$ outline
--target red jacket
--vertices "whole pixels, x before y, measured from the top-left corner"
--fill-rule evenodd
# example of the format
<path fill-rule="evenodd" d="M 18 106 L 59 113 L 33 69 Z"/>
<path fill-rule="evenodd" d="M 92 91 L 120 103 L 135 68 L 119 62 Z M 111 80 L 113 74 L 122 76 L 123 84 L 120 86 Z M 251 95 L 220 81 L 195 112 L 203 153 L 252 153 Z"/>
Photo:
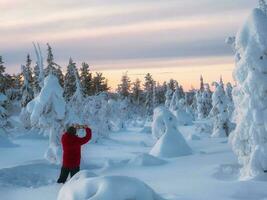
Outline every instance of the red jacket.
<path fill-rule="evenodd" d="M 71 169 L 76 168 L 80 166 L 81 154 L 81 146 L 86 143 L 91 139 L 92 135 L 90 127 L 85 129 L 86 133 L 86 136 L 82 138 L 78 137 L 78 136 L 67 133 L 64 133 L 61 139 L 63 150 L 63 167 Z"/>

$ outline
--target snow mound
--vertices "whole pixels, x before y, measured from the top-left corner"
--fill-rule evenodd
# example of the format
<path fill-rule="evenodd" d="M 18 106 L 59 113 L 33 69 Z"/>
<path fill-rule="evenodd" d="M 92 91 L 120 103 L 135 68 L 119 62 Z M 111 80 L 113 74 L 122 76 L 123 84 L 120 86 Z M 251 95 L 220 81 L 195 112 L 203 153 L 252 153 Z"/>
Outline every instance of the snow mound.
<path fill-rule="evenodd" d="M 161 136 L 150 152 L 150 154 L 154 156 L 165 157 L 176 157 L 188 155 L 192 154 L 192 150 L 191 149 L 186 142 L 182 135 L 179 131 L 177 127 L 177 122 L 175 116 L 168 110 L 164 107 L 158 107 L 154 110 L 153 123 L 152 130 L 152 134 L 156 136 Z"/>
<path fill-rule="evenodd" d="M 151 189 L 148 185 L 141 181 L 135 178 L 123 176 L 103 176 L 105 177 L 85 178 L 79 179 L 75 181 L 69 181 L 63 186 L 59 192 L 57 200 L 112 200 L 110 199 L 119 200 L 128 200 L 132 199 L 137 200 L 162 200 L 162 198 Z"/>
<path fill-rule="evenodd" d="M 56 166 L 48 164 L 42 163 L 32 163 L 34 164 L 29 164 L 10 168 L 6 168 L 0 169 L 0 186 L 8 187 L 13 186 L 32 188 L 35 188 L 43 186 L 48 185 L 55 182 L 55 178 L 58 176 L 58 172 L 59 170 Z"/>
<path fill-rule="evenodd" d="M 144 153 L 141 154 L 135 157 L 129 161 L 129 164 L 140 166 L 154 166 L 161 165 L 166 163 L 167 162 L 163 160 L 148 154 Z"/>

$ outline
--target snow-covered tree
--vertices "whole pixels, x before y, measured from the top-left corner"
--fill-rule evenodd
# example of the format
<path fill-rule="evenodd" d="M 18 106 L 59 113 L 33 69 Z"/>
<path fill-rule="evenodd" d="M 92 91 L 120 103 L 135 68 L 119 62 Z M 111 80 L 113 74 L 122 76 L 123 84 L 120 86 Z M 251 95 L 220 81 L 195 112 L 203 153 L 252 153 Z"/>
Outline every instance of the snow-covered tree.
<path fill-rule="evenodd" d="M 75 90 L 74 94 L 70 97 L 67 107 L 67 118 L 64 123 L 71 124 L 75 123 L 82 124 L 86 121 L 82 119 L 83 117 L 82 115 L 84 107 L 80 105 L 83 105 L 85 100 L 81 86 L 79 75 L 77 69 L 74 73 L 75 79 Z"/>
<path fill-rule="evenodd" d="M 174 92 L 175 91 L 176 81 L 174 79 L 170 79 L 168 85 L 170 89 Z"/>
<path fill-rule="evenodd" d="M 6 106 L 7 98 L 3 93 L 0 93 L 0 129 L 4 128 L 6 126 L 7 122 L 7 111 L 5 107 Z"/>
<path fill-rule="evenodd" d="M 177 127 L 177 123 L 176 118 L 166 107 L 160 106 L 155 109 L 153 114 L 152 131 L 152 135 L 158 140 L 157 142 L 152 149 L 151 148 L 150 154 L 154 156 L 167 157 L 176 157 L 188 155 L 192 154 L 192 150 L 191 149 L 186 142 L 182 135 L 179 131 Z"/>
<path fill-rule="evenodd" d="M 204 84 L 204 89 L 202 93 L 202 107 L 203 105 L 202 109 L 204 117 L 208 117 L 209 114 L 212 108 L 212 92 L 211 92 L 209 84 Z"/>
<path fill-rule="evenodd" d="M 229 108 L 227 108 L 230 119 L 232 118 L 232 115 L 234 110 L 234 106 L 232 94 L 233 87 L 232 87 L 231 83 L 228 82 L 226 85 L 225 92 L 227 100 L 227 107 Z"/>
<path fill-rule="evenodd" d="M 195 95 L 196 101 L 197 111 L 197 115 L 198 119 L 202 119 L 207 118 L 211 110 L 212 106 L 212 98 L 211 100 L 212 93 L 208 84 L 204 84 L 203 87 L 202 92 L 201 90 L 197 91 Z"/>
<path fill-rule="evenodd" d="M 64 125 L 65 111 L 66 104 L 63 95 L 63 90 L 60 85 L 57 77 L 51 74 L 46 77 L 44 81 L 44 85 L 38 96 L 31 101 L 27 106 L 27 110 L 30 115 L 30 120 L 32 128 L 33 127 L 39 128 L 41 132 L 45 135 L 49 135 L 49 146 L 45 156 L 50 162 L 55 163 L 60 163 L 61 159 L 60 153 L 60 149 L 61 145 L 60 140 Z"/>
<path fill-rule="evenodd" d="M 148 116 L 151 116 L 153 112 L 153 89 L 154 81 L 151 74 L 149 73 L 147 73 L 145 77 L 144 89 L 145 95 L 145 104 L 146 112 Z"/>
<path fill-rule="evenodd" d="M 65 74 L 64 87 L 64 96 L 67 101 L 69 101 L 71 97 L 72 97 L 76 90 L 76 82 L 75 75 L 77 72 L 76 64 L 73 61 L 71 57 L 69 60 L 69 63 L 67 67 L 67 73 Z"/>
<path fill-rule="evenodd" d="M 30 69 L 26 67 L 23 64 L 22 67 L 23 81 L 23 85 L 21 89 L 22 97 L 21 101 L 21 105 L 22 107 L 26 107 L 29 101 L 30 102 L 34 97 L 34 93 L 32 87 L 32 85 L 30 83 L 31 76 L 30 71 Z"/>
<path fill-rule="evenodd" d="M 5 75 L 4 77 L 5 68 L 3 64 L 4 64 L 3 59 L 2 61 L 2 56 L 0 56 L 0 93 L 4 93 L 5 91 Z"/>
<path fill-rule="evenodd" d="M 167 88 L 167 90 L 165 94 L 165 105 L 168 109 L 170 106 L 173 94 L 173 91 L 170 87 L 168 83 Z"/>
<path fill-rule="evenodd" d="M 227 99 L 222 85 L 218 83 L 213 94 L 212 95 L 212 109 L 210 113 L 210 117 L 212 117 L 213 121 L 213 130 L 212 137 L 225 137 L 229 135 L 230 129 L 230 124 L 228 112 L 227 107 Z"/>
<path fill-rule="evenodd" d="M 183 98 L 180 88 L 178 84 L 178 82 L 176 82 L 175 85 L 175 90 L 172 96 L 172 98 L 170 104 L 170 109 L 172 110 L 176 110 L 178 107 L 179 102 L 181 98 Z"/>
<path fill-rule="evenodd" d="M 134 83 L 133 81 L 132 94 L 133 100 L 136 105 L 139 105 L 140 103 L 141 96 L 142 92 L 141 85 L 141 81 L 138 79 L 136 79 Z"/>
<path fill-rule="evenodd" d="M 204 90 L 204 85 L 203 76 L 201 74 L 200 79 L 200 89 L 199 89 L 202 93 Z"/>
<path fill-rule="evenodd" d="M 109 104 L 109 97 L 107 93 L 106 92 L 102 92 L 97 95 L 88 97 L 85 101 L 84 109 L 83 114 L 83 119 L 85 119 L 85 123 L 90 125 L 93 131 L 93 141 L 97 142 L 99 138 L 104 137 L 108 137 L 109 134 L 111 130 L 110 119 L 113 118 L 114 120 L 118 120 L 117 113 L 119 109 L 117 104 L 114 106 L 117 108 L 113 108 L 113 103 Z"/>
<path fill-rule="evenodd" d="M 93 89 L 93 94 L 98 94 L 102 92 L 108 91 L 109 89 L 107 82 L 107 79 L 102 75 L 104 74 L 96 72 L 96 74 L 93 78 L 93 85 L 92 89 L 93 87 L 92 91 Z"/>
<path fill-rule="evenodd" d="M 46 77 L 49 74 L 57 75 L 57 71 L 56 66 L 54 62 L 54 57 L 51 46 L 47 43 L 47 68 L 45 70 Z"/>
<path fill-rule="evenodd" d="M 41 89 L 40 78 L 40 70 L 38 65 L 37 64 L 34 66 L 33 73 L 34 74 L 33 81 L 33 86 L 34 96 L 37 96 L 39 93 Z"/>
<path fill-rule="evenodd" d="M 92 73 L 90 72 L 89 65 L 87 63 L 83 62 L 82 65 L 81 69 L 80 67 L 80 72 L 81 86 L 83 93 L 85 96 L 89 96 L 93 94 L 92 87 L 93 87 L 92 78 Z"/>
<path fill-rule="evenodd" d="M 117 90 L 119 95 L 123 98 L 128 97 L 130 93 L 131 82 L 129 76 L 128 78 L 127 71 L 126 73 L 122 75 L 121 79 L 121 83 L 118 86 Z"/>
<path fill-rule="evenodd" d="M 55 64 L 54 57 L 51 46 L 50 46 L 48 42 L 47 45 L 47 68 L 45 70 L 45 75 L 47 76 L 48 74 L 52 74 L 56 76 L 59 81 L 59 82 L 61 86 L 62 88 L 64 84 L 64 76 L 62 72 L 61 68 L 56 62 Z"/>
<path fill-rule="evenodd" d="M 267 5 L 265 1 L 266 0 L 259 0 L 259 7 L 267 16 Z"/>
<path fill-rule="evenodd" d="M 267 14 L 262 9 L 254 9 L 249 17 L 237 34 L 235 46 L 236 48 L 236 66 L 233 75 L 237 85 L 233 89 L 233 97 L 235 108 L 235 121 L 237 126 L 230 136 L 230 140 L 233 150 L 238 157 L 239 162 L 242 166 L 241 173 L 241 178 L 244 179 L 261 175 L 267 168 L 267 77 L 266 72 L 267 60 L 267 56 L 265 53 L 267 49 Z"/>

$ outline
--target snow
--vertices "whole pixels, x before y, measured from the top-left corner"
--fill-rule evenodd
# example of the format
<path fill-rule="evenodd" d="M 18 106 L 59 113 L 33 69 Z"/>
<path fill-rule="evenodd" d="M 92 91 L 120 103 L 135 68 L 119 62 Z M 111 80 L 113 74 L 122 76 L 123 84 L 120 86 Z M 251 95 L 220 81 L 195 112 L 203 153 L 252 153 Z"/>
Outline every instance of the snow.
<path fill-rule="evenodd" d="M 267 89 L 267 78 L 266 74 L 267 70 L 267 58 L 266 54 L 267 46 L 267 15 L 260 9 L 254 9 L 236 36 L 235 50 L 236 48 L 236 67 L 234 71 L 234 77 L 237 82 L 237 86 L 233 90 L 233 98 L 235 106 L 234 117 L 237 124 L 236 129 L 230 134 L 230 143 L 232 144 L 233 150 L 238 157 L 239 162 L 242 166 L 240 179 L 246 179 L 258 176 L 264 176 L 263 171 L 267 169 L 267 125 L 266 127 L 267 121 L 266 115 L 267 109 L 267 97 L 266 93 Z"/>
<path fill-rule="evenodd" d="M 130 176 L 138 179 L 144 182 L 152 188 L 158 194 L 165 199 L 172 200 L 180 200 L 184 199 L 197 200 L 203 200 L 264 199 L 267 194 L 265 181 L 267 177 L 260 180 L 238 181 L 238 171 L 240 168 L 235 157 L 228 144 L 226 138 L 211 138 L 199 133 L 200 140 L 193 140 L 187 141 L 195 153 L 187 156 L 163 159 L 167 162 L 160 165 L 149 165 L 129 164 L 129 161 L 135 159 L 143 154 L 148 154 L 155 141 L 150 134 L 139 133 L 141 128 L 118 133 L 112 133 L 109 138 L 103 138 L 97 143 L 90 143 L 82 148 L 82 163 L 81 167 L 82 171 L 74 176 L 69 182 L 76 179 L 81 180 L 87 180 L 94 177 L 98 178 L 110 176 Z M 59 166 L 52 165 L 43 159 L 43 152 L 47 149 L 48 142 L 45 138 L 39 139 L 28 136 L 13 140 L 13 142 L 19 146 L 15 148 L 0 148 L 0 155 L 1 159 L 0 166 L 0 174 L 4 177 L 0 183 L 0 191 L 1 199 L 12 200 L 24 199 L 31 200 L 41 199 L 39 200 L 56 199 L 62 186 L 55 183 L 58 177 L 60 170 Z M 185 138 L 190 134 L 198 134 L 195 130 L 195 126 L 184 126 L 178 128 Z M 114 164 L 104 170 L 102 169 L 108 161 Z M 144 147 L 142 143 L 148 144 Z"/>
<path fill-rule="evenodd" d="M 129 164 L 133 165 L 142 166 L 152 166 L 161 165 L 166 163 L 167 162 L 163 160 L 148 154 L 144 153 L 143 153 L 139 155 L 138 155 L 129 161 Z"/>
<path fill-rule="evenodd" d="M 143 199 L 150 200 L 161 200 L 162 198 L 155 193 L 148 185 L 141 181 L 137 179 L 132 177 L 122 176 L 105 176 L 101 177 L 87 178 L 83 178 L 72 180 L 63 186 L 60 191 L 57 200 L 82 200 L 86 199 L 91 200 L 98 200 L 96 199 L 107 200 L 113 199 L 120 200 L 126 200 L 130 199 L 143 200 Z"/>
<path fill-rule="evenodd" d="M 18 145 L 13 144 L 11 140 L 10 142 L 10 139 L 9 139 L 6 137 L 2 135 L 6 133 L 1 134 L 1 133 L 2 132 L 0 128 L 0 148 L 17 147 L 16 146 Z"/>
<path fill-rule="evenodd" d="M 192 154 L 192 150 L 191 149 L 186 142 L 182 135 L 179 131 L 177 127 L 177 122 L 175 116 L 169 111 L 164 107 L 157 107 L 154 111 L 152 127 L 152 133 L 154 136 L 159 138 L 159 139 L 152 149 L 151 148 L 150 154 L 154 156 L 165 157 L 175 157 L 188 155 Z"/>

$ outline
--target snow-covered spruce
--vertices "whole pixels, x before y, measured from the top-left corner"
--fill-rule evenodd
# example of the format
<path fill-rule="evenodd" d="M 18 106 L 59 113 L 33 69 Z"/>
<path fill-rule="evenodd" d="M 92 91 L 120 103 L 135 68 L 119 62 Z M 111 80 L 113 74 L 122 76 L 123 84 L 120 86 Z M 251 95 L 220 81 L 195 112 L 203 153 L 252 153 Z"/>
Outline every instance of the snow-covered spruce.
<path fill-rule="evenodd" d="M 230 125 L 229 116 L 227 108 L 227 99 L 222 84 L 214 83 L 215 87 L 215 90 L 212 96 L 212 109 L 210 113 L 210 117 L 212 117 L 213 123 L 213 128 L 212 137 L 225 137 L 229 135 L 230 129 Z"/>
<path fill-rule="evenodd" d="M 212 92 L 210 90 L 209 84 L 201 84 L 201 90 L 197 91 L 195 98 L 196 98 L 197 108 L 197 115 L 198 119 L 202 119 L 207 118 L 211 110 L 212 106 Z"/>
<path fill-rule="evenodd" d="M 161 107 L 157 107 L 154 111 L 152 127 L 152 133 L 154 137 L 158 139 L 157 143 L 156 143 L 152 149 L 151 148 L 150 154 L 154 156 L 165 157 L 176 157 L 188 155 L 192 154 L 192 150 L 191 149 L 186 142 L 182 135 L 179 131 L 177 127 L 177 121 L 175 116 L 165 107 L 159 106 Z"/>
<path fill-rule="evenodd" d="M 59 84 L 58 79 L 54 75 L 50 74 L 45 78 L 44 82 L 44 86 L 38 96 L 30 102 L 29 102 L 27 106 L 27 110 L 30 114 L 30 120 L 32 126 L 44 131 L 44 135 L 49 135 L 49 147 L 45 155 L 48 160 L 53 163 L 59 163 L 61 159 L 60 154 L 60 137 L 63 130 L 64 123 L 63 123 L 65 116 L 65 101 L 63 97 L 63 90 Z"/>
<path fill-rule="evenodd" d="M 131 199 L 140 200 L 164 200 L 160 196 L 153 191 L 149 186 L 140 180 L 131 177 L 121 176 L 108 176 L 88 178 L 83 178 L 82 176 L 78 179 L 74 177 L 62 187 L 58 195 L 57 200 L 85 200 L 83 199 L 91 200 L 95 199 L 104 200 L 110 200 L 112 199 L 117 200 L 127 200 Z"/>
<path fill-rule="evenodd" d="M 235 45 L 236 51 L 236 67 L 234 71 L 234 77 L 237 83 L 236 87 L 233 90 L 233 98 L 235 106 L 235 121 L 237 125 L 236 129 L 230 134 L 230 140 L 233 150 L 238 157 L 239 162 L 243 166 L 241 170 L 241 179 L 245 179 L 250 177 L 254 177 L 261 174 L 265 170 L 267 170 L 267 21 L 266 4 L 261 1 L 260 9 L 254 9 L 242 28 L 237 33 Z"/>

